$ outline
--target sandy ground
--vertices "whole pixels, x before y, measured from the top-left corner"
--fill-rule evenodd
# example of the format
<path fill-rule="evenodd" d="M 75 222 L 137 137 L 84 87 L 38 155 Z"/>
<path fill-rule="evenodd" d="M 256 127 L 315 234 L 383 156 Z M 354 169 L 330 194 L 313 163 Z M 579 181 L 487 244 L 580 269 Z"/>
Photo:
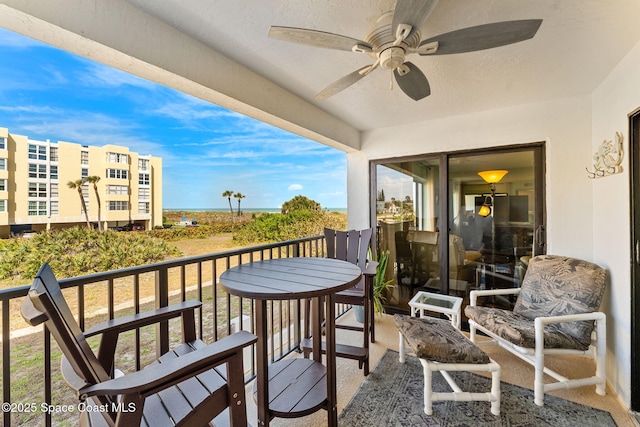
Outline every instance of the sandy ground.
<path fill-rule="evenodd" d="M 244 245 L 234 244 L 232 237 L 232 233 L 223 233 L 203 239 L 186 239 L 174 242 L 170 242 L 183 252 L 183 257 L 202 255 L 234 249 L 242 247 Z"/>

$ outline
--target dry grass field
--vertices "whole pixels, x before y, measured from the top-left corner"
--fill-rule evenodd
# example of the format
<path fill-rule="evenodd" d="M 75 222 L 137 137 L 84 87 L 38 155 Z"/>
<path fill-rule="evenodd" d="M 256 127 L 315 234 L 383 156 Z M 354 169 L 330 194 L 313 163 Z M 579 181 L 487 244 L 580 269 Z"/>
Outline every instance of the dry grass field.
<path fill-rule="evenodd" d="M 202 255 L 236 249 L 242 246 L 234 243 L 232 233 L 223 233 L 203 239 L 183 239 L 171 243 L 175 246 L 183 253 L 183 257 Z"/>
<path fill-rule="evenodd" d="M 241 224 L 251 221 L 253 213 L 249 213 L 243 212 L 239 217 L 236 212 L 232 216 L 229 212 L 215 211 L 182 211 L 172 210 L 170 211 L 163 211 L 163 217 L 167 223 L 177 223 L 181 221 L 184 216 L 188 220 L 194 220 L 199 224 L 209 225 L 223 223 Z"/>

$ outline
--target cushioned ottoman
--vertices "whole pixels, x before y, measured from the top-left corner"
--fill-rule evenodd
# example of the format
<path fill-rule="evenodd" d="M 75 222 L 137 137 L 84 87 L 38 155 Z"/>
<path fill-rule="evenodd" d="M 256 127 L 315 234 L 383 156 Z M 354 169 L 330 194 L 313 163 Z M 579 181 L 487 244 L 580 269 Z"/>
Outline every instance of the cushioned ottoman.
<path fill-rule="evenodd" d="M 416 318 L 405 315 L 395 314 L 394 318 L 399 330 L 399 359 L 400 363 L 405 363 L 405 341 L 409 344 L 423 366 L 424 377 L 424 410 L 427 415 L 432 415 L 432 402 L 437 401 L 453 400 L 458 401 L 491 401 L 491 411 L 495 416 L 500 414 L 500 366 L 455 328 L 447 320 L 432 318 Z M 482 393 L 463 392 L 447 371 L 465 371 L 492 372 L 492 383 L 490 392 Z M 448 393 L 433 393 L 432 388 L 432 374 L 439 370 L 453 391 Z"/>

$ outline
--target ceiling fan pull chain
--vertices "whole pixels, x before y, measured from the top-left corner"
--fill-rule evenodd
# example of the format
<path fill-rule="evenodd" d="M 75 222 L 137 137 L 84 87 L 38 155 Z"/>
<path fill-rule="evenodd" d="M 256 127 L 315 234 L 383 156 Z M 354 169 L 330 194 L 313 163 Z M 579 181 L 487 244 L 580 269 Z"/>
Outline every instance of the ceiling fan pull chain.
<path fill-rule="evenodd" d="M 394 71 L 390 70 L 390 89 L 392 92 L 393 88 L 393 83 L 394 79 L 393 76 L 393 72 Z"/>

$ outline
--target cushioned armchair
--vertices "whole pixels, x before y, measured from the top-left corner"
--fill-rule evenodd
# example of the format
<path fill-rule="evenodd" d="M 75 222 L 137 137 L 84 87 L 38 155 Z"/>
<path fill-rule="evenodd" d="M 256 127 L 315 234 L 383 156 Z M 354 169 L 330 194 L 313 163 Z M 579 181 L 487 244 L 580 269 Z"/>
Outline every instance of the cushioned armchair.
<path fill-rule="evenodd" d="M 606 317 L 599 309 L 606 285 L 606 270 L 593 263 L 562 256 L 541 255 L 531 259 L 521 288 L 479 291 L 472 291 L 470 295 L 470 305 L 465 308 L 465 313 L 469 320 L 471 341 L 476 342 L 476 331 L 480 330 L 500 345 L 531 364 L 535 366 L 534 397 L 536 405 L 543 406 L 545 392 L 588 385 L 596 385 L 596 392 L 603 396 L 605 391 Z M 545 366 L 545 356 L 553 354 L 573 354 L 591 356 L 596 360 L 595 376 L 577 379 L 568 379 Z M 507 294 L 518 295 L 513 311 L 476 305 L 479 298 Z M 554 378 L 556 382 L 544 384 L 544 373 Z"/>

